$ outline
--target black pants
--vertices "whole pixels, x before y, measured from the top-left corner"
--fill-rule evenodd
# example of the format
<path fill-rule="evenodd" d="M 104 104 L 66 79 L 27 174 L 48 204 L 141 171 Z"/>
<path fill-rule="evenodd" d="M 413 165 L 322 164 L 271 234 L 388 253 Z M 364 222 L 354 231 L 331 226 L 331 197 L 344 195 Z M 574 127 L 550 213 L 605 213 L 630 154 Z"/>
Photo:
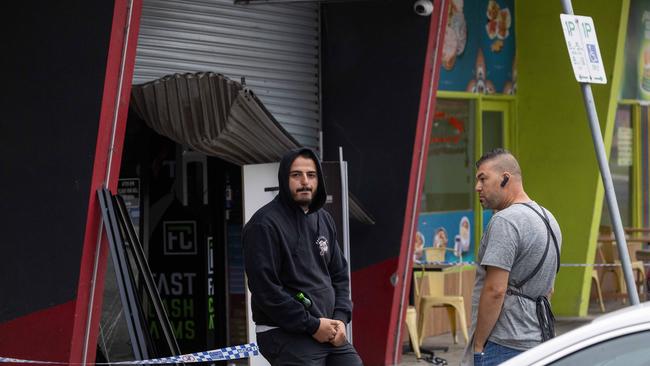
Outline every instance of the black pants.
<path fill-rule="evenodd" d="M 362 366 L 363 364 L 355 349 L 351 344 L 347 343 L 340 347 L 335 347 L 329 343 L 319 343 L 311 336 L 304 334 L 295 334 L 286 332 L 278 328 L 257 334 L 257 342 L 260 351 L 270 364 L 276 366 Z"/>

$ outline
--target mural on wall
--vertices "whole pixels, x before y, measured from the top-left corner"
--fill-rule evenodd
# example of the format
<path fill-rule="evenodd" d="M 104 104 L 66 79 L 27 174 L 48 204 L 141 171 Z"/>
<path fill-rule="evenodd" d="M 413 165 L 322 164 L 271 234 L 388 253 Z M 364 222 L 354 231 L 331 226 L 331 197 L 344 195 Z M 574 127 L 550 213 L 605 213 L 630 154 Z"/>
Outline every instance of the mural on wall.
<path fill-rule="evenodd" d="M 433 213 L 424 213 L 419 216 L 418 228 L 418 232 L 416 236 L 416 250 L 414 258 L 415 262 L 426 262 L 427 259 L 424 253 L 424 248 L 435 248 L 444 249 L 444 261 L 453 263 L 473 261 L 474 257 L 473 243 L 471 239 L 471 228 L 473 225 L 473 211 L 466 211 L 439 212 Z"/>
<path fill-rule="evenodd" d="M 452 0 L 450 5 L 443 49 L 441 72 L 439 84 L 439 90 L 455 91 L 464 91 L 489 94 L 501 93 L 506 94 L 514 94 L 516 90 L 516 73 L 514 23 L 514 0 L 478 0 L 465 3 L 464 0 Z"/>
<path fill-rule="evenodd" d="M 457 211 L 437 212 L 422 213 L 419 217 L 418 224 L 418 230 L 415 235 L 414 258 L 414 263 L 424 263 L 428 262 L 425 253 L 425 248 L 437 248 L 444 249 L 444 262 L 451 263 L 466 263 L 475 261 L 475 247 L 472 229 L 474 226 L 474 214 L 473 210 L 461 210 Z M 493 210 L 483 210 L 483 230 L 485 231 L 487 224 L 493 215 Z"/>
<path fill-rule="evenodd" d="M 625 46 L 625 65 L 624 80 L 621 95 L 622 99 L 650 100 L 650 0 L 635 0 L 630 3 L 630 8 Z"/>

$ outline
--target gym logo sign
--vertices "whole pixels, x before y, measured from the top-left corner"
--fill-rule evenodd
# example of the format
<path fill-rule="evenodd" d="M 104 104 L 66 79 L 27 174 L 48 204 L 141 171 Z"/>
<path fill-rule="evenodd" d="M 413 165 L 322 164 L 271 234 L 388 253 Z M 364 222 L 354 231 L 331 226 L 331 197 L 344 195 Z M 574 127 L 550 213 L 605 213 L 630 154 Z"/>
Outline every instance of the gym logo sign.
<path fill-rule="evenodd" d="M 324 236 L 320 236 L 317 240 L 316 243 L 318 246 L 320 250 L 320 256 L 324 256 L 325 254 L 328 250 L 328 240 Z"/>
<path fill-rule="evenodd" d="M 164 245 L 164 255 L 197 255 L 196 225 L 196 221 L 169 221 L 163 223 Z"/>

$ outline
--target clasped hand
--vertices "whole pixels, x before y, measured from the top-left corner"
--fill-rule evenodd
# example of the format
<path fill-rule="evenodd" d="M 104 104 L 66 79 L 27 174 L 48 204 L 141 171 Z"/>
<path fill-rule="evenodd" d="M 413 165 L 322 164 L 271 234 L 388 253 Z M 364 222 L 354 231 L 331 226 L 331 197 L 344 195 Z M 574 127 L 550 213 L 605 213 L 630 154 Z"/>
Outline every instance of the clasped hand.
<path fill-rule="evenodd" d="M 337 347 L 342 346 L 346 341 L 346 334 L 345 325 L 342 321 L 338 320 L 331 319 L 325 318 L 320 318 L 320 324 L 318 330 L 312 335 L 318 342 L 323 343 L 328 342 Z"/>

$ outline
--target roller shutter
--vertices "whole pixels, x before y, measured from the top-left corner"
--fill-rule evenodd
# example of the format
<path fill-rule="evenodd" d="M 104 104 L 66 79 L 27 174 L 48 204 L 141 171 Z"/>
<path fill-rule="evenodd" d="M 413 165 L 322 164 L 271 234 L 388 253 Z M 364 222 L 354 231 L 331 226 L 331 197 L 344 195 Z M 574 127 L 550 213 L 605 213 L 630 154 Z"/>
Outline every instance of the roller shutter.
<path fill-rule="evenodd" d="M 319 87 L 319 9 L 316 3 L 258 5 L 234 5 L 232 0 L 187 0 L 144 0 L 142 13 L 133 84 L 141 84 L 174 73 L 207 71 L 222 74 L 238 82 L 245 77 L 245 85 L 253 91 L 282 126 L 302 145 L 317 149 L 319 144 L 320 118 Z"/>

